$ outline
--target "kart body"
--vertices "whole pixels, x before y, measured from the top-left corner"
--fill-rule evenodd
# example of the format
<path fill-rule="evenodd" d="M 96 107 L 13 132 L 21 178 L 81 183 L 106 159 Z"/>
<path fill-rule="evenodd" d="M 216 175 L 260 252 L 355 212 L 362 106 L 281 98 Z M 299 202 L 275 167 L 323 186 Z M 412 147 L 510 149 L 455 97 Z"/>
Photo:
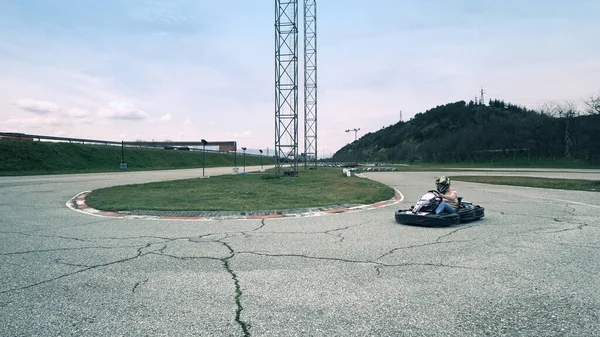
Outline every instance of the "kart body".
<path fill-rule="evenodd" d="M 454 213 L 447 213 L 435 214 L 435 210 L 440 203 L 436 199 L 438 191 L 430 190 L 420 198 L 418 202 L 413 206 L 406 210 L 397 210 L 395 213 L 395 218 L 398 223 L 403 224 L 430 226 L 449 226 L 480 219 L 484 216 L 484 208 L 478 205 L 475 205 L 470 202 L 462 201 L 462 197 L 458 197 L 459 203 L 459 209 Z"/>

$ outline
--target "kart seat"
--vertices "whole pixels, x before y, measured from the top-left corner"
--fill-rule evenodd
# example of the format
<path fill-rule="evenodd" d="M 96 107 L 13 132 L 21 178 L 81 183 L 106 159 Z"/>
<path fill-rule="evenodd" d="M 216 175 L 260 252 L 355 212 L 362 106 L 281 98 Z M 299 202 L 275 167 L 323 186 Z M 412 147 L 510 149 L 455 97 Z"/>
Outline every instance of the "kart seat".
<path fill-rule="evenodd" d="M 462 206 L 462 199 L 464 198 L 459 196 L 458 199 L 458 208 L 459 210 Z"/>

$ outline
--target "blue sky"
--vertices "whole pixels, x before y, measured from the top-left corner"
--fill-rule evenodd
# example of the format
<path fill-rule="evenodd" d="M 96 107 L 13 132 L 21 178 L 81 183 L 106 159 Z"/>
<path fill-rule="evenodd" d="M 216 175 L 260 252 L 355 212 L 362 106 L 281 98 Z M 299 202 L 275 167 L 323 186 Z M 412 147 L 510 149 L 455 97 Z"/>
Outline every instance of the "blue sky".
<path fill-rule="evenodd" d="M 0 6 L 0 131 L 114 140 L 236 140 L 238 145 L 254 149 L 274 148 L 275 131 L 274 74 L 274 1 L 258 0 L 177 0 L 165 1 L 143 0 L 3 0 Z M 571 101 L 582 106 L 582 100 L 600 92 L 600 0 L 553 1 L 381 0 L 318 0 L 318 154 L 326 157 L 354 139 L 354 133 L 344 133 L 346 129 L 360 128 L 359 136 L 398 122 L 400 110 L 404 120 L 437 105 L 474 98 L 482 86 L 488 98 L 496 98 L 533 108 L 550 101 Z M 299 151 L 303 151 L 303 119 L 299 118 Z M 303 116 L 301 86 L 299 112 Z"/>

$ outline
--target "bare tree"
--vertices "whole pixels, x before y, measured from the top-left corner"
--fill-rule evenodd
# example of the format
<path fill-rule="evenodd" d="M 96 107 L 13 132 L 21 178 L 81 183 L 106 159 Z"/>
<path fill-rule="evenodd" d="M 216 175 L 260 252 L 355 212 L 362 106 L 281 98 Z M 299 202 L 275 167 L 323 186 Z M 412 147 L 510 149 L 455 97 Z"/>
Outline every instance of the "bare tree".
<path fill-rule="evenodd" d="M 600 92 L 596 95 L 592 95 L 588 101 L 584 101 L 588 108 L 587 112 L 590 114 L 600 114 Z"/>
<path fill-rule="evenodd" d="M 574 131 L 575 120 L 581 113 L 572 101 L 567 101 L 561 104 L 554 101 L 550 101 L 543 104 L 540 109 L 542 114 L 545 114 L 563 120 L 565 129 L 564 140 L 564 145 L 565 149 L 564 154 L 566 158 L 573 158 L 573 149 L 576 143 Z"/>

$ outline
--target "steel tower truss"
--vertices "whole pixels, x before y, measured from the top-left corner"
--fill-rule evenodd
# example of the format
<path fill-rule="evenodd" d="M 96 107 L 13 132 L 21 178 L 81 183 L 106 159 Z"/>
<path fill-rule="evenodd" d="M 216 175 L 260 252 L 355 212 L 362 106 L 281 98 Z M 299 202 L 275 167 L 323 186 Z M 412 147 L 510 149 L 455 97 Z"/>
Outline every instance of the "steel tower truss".
<path fill-rule="evenodd" d="M 317 26 L 316 17 L 317 13 L 316 0 L 304 0 L 304 101 L 304 142 L 305 156 L 304 154 L 305 168 L 310 162 L 315 168 L 317 163 Z"/>
<path fill-rule="evenodd" d="M 283 167 L 284 175 L 297 176 L 298 172 L 298 87 L 298 0 L 275 0 L 275 60 L 276 64 L 275 89 L 275 124 L 276 128 L 275 149 L 277 175 L 281 176 Z"/>

